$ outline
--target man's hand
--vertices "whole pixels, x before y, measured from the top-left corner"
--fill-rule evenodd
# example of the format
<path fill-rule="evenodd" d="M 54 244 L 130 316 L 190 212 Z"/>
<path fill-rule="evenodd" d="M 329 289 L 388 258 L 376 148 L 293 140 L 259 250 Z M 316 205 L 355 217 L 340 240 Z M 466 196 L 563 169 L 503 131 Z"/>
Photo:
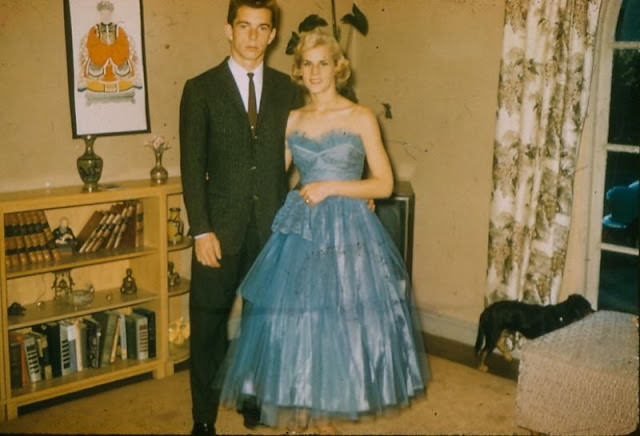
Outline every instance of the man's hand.
<path fill-rule="evenodd" d="M 367 201 L 367 205 L 370 211 L 375 212 L 376 207 L 375 202 L 372 198 L 370 198 L 365 201 Z"/>
<path fill-rule="evenodd" d="M 195 238 L 195 249 L 196 259 L 203 265 L 214 268 L 219 268 L 222 256 L 220 243 L 217 237 L 214 233 L 210 232 Z"/>

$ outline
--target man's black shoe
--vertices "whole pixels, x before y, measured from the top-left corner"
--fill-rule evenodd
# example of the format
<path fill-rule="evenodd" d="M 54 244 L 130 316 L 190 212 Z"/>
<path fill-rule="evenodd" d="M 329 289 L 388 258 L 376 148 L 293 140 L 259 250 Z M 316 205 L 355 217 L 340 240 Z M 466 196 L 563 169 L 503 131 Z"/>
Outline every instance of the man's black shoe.
<path fill-rule="evenodd" d="M 191 434 L 193 436 L 215 436 L 216 432 L 213 423 L 194 423 L 193 428 Z"/>
<path fill-rule="evenodd" d="M 256 408 L 244 408 L 241 412 L 244 418 L 243 422 L 245 427 L 249 429 L 254 429 L 265 425 L 260 422 L 260 410 Z"/>

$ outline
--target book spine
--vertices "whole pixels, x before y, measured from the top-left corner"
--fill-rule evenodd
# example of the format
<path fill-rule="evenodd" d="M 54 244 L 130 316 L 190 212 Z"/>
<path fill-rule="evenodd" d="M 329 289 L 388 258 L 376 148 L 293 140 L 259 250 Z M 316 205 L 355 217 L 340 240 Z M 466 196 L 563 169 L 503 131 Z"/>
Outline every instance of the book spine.
<path fill-rule="evenodd" d="M 39 219 L 37 215 L 37 211 L 33 211 L 26 212 L 26 218 L 29 223 L 32 230 L 31 236 L 32 240 L 32 244 L 36 247 L 35 250 L 35 254 L 38 262 L 50 261 L 51 259 L 49 252 L 47 251 L 46 244 Z"/>
<path fill-rule="evenodd" d="M 19 233 L 20 238 L 22 242 L 23 251 L 24 255 L 21 255 L 20 260 L 23 265 L 34 264 L 38 262 L 37 258 L 35 254 L 35 248 L 32 244 L 32 240 L 30 236 L 31 231 L 27 222 L 25 216 L 24 212 L 17 212 L 16 214 L 18 223 Z"/>
<path fill-rule="evenodd" d="M 39 210 L 35 212 L 36 214 L 36 219 L 38 220 L 41 231 L 40 233 L 41 239 L 42 244 L 47 252 L 49 253 L 52 260 L 57 261 L 61 259 L 61 255 L 57 249 L 52 231 L 45 214 L 44 210 Z"/>
<path fill-rule="evenodd" d="M 30 383 L 34 383 L 42 380 L 40 365 L 37 348 L 36 340 L 34 336 L 29 333 L 25 335 L 23 344 L 25 349 L 26 362 L 28 373 Z"/>
<path fill-rule="evenodd" d="M 10 381 L 12 389 L 16 389 L 22 387 L 22 378 L 21 345 L 19 341 L 14 337 L 10 335 L 10 350 L 9 348 L 10 356 Z"/>
<path fill-rule="evenodd" d="M 60 351 L 61 371 L 61 375 L 65 375 L 69 374 L 73 372 L 73 367 L 71 345 L 68 335 L 68 330 L 64 328 L 59 324 L 58 325 L 59 334 L 60 340 Z"/>
<path fill-rule="evenodd" d="M 79 371 L 88 368 L 87 355 L 87 326 L 83 319 L 75 320 L 77 343 L 77 348 L 79 359 L 78 365 Z"/>
<path fill-rule="evenodd" d="M 33 334 L 36 339 L 36 343 L 38 352 L 38 357 L 40 365 L 42 379 L 45 380 L 51 379 L 53 376 L 49 352 L 48 345 L 47 336 L 39 332 L 33 331 L 30 333 Z"/>
<path fill-rule="evenodd" d="M 117 317 L 109 312 L 99 312 L 93 315 L 95 318 L 101 324 L 102 330 L 101 328 L 102 334 L 101 341 L 100 362 L 101 366 L 108 366 L 110 363 L 111 352 L 113 344 Z"/>
<path fill-rule="evenodd" d="M 88 247 L 93 244 L 95 236 L 105 223 L 108 218 L 108 214 L 104 213 L 96 212 L 96 214 L 101 214 L 101 218 L 98 220 L 97 224 L 93 229 L 89 229 L 89 233 L 78 250 L 79 253 L 85 253 Z M 90 226 L 93 221 L 94 221 L 93 216 L 86 225 Z M 82 235 L 85 232 L 81 232 Z"/>
<path fill-rule="evenodd" d="M 133 309 L 134 312 L 146 317 L 148 322 L 148 354 L 149 358 L 156 357 L 156 332 L 155 311 L 145 308 L 139 307 Z"/>
<path fill-rule="evenodd" d="M 5 226 L 5 262 L 7 268 L 14 268 L 20 265 L 20 261 L 18 256 L 18 252 L 16 240 L 16 236 L 15 221 L 14 214 L 10 213 L 5 215 L 4 228 Z"/>
<path fill-rule="evenodd" d="M 102 343 L 101 341 L 102 333 L 101 326 L 98 322 L 91 318 L 87 318 L 85 321 L 87 328 L 87 341 L 86 345 L 87 351 L 87 366 L 91 368 L 100 368 L 100 352 Z"/>
<path fill-rule="evenodd" d="M 148 321 L 146 317 L 140 316 L 137 323 L 137 356 L 138 360 L 145 360 L 149 358 L 149 346 L 148 325 Z"/>
<path fill-rule="evenodd" d="M 120 326 L 119 349 L 119 353 L 122 360 L 128 360 L 127 339 L 127 328 L 126 321 L 124 313 L 120 312 L 119 314 Z"/>
<path fill-rule="evenodd" d="M 135 209 L 135 205 L 133 202 L 129 202 L 126 206 L 123 221 L 118 231 L 114 244 L 114 248 L 118 248 L 120 245 L 124 234 L 128 227 L 132 225 L 131 222 Z"/>
<path fill-rule="evenodd" d="M 135 221 L 136 223 L 135 230 L 136 228 L 135 237 L 135 243 L 134 245 L 136 248 L 144 246 L 144 209 L 142 201 L 136 199 L 136 207 L 135 211 L 136 215 Z"/>
<path fill-rule="evenodd" d="M 135 316 L 129 315 L 125 315 L 126 332 L 127 340 L 127 350 L 128 358 L 133 359 L 137 359 L 137 351 L 136 347 L 137 343 L 136 337 L 137 333 L 136 324 L 136 320 Z"/>
<path fill-rule="evenodd" d="M 60 326 L 56 323 L 51 322 L 51 323 L 42 324 L 32 327 L 32 330 L 46 335 L 53 377 L 58 377 L 62 375 L 61 354 L 61 349 Z"/>
<path fill-rule="evenodd" d="M 107 213 L 107 219 L 104 224 L 99 230 L 96 235 L 91 245 L 87 248 L 87 252 L 95 252 L 99 250 L 104 242 L 106 238 L 108 238 L 110 232 L 113 227 L 116 218 L 116 214 L 112 211 Z"/>
<path fill-rule="evenodd" d="M 115 318 L 115 329 L 113 334 L 113 338 L 112 345 L 109 358 L 109 363 L 114 363 L 117 356 L 117 352 L 120 341 L 120 331 L 121 327 L 120 322 L 120 316 L 117 314 L 112 314 Z"/>

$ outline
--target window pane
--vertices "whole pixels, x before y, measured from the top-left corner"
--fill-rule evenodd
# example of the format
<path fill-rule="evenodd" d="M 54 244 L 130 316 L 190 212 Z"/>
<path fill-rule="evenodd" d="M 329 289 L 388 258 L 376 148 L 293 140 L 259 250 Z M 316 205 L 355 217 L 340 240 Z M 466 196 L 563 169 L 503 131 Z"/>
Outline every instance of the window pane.
<path fill-rule="evenodd" d="M 640 0 L 624 0 L 620 10 L 616 31 L 616 41 L 640 41 Z"/>
<path fill-rule="evenodd" d="M 638 256 L 602 251 L 600 271 L 600 278 L 598 302 L 598 309 L 605 310 L 614 310 L 638 314 L 638 267 L 637 269 Z"/>
<path fill-rule="evenodd" d="M 638 181 L 639 177 L 638 170 L 640 166 L 640 155 L 620 152 L 607 152 L 607 164 L 605 180 L 605 191 L 603 210 L 603 216 L 602 241 L 608 243 L 630 247 L 638 247 L 638 204 L 639 198 Z"/>
<path fill-rule="evenodd" d="M 615 49 L 613 59 L 609 127 L 609 143 L 631 145 L 640 145 L 640 49 Z"/>

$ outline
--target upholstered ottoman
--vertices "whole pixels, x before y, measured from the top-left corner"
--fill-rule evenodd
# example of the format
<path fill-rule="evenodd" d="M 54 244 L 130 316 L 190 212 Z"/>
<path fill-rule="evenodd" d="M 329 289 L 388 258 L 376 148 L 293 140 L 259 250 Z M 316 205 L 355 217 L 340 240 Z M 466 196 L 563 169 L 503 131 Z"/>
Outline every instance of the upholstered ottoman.
<path fill-rule="evenodd" d="M 611 434 L 627 434 L 638 428 L 638 394 L 639 347 L 638 328 L 634 316 L 618 312 L 599 311 L 566 327 L 525 343 L 521 350 L 516 401 L 516 423 L 523 428 L 548 434 L 594 435 Z"/>

